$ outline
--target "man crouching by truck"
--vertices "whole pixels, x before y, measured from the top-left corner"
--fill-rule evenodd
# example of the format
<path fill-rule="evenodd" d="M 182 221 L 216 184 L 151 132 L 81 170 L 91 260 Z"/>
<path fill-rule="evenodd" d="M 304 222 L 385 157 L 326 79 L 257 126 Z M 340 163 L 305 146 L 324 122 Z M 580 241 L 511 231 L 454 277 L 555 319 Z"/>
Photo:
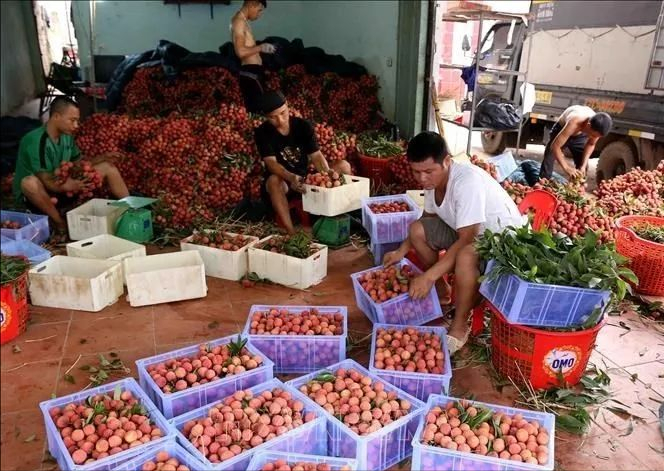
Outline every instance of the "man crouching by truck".
<path fill-rule="evenodd" d="M 443 275 L 454 272 L 455 276 L 455 315 L 449 331 L 448 342 L 450 353 L 454 353 L 464 345 L 470 332 L 468 323 L 472 308 L 480 301 L 478 279 L 483 269 L 473 244 L 477 236 L 488 229 L 494 232 L 500 232 L 509 226 L 522 226 L 526 221 L 510 197 L 495 179 L 477 166 L 453 161 L 448 151 L 445 140 L 438 134 L 431 132 L 422 132 L 409 141 L 407 155 L 414 177 L 424 190 L 424 215 L 410 226 L 408 239 L 396 250 L 385 254 L 383 262 L 386 267 L 399 262 L 412 248 L 426 268 L 425 272 L 412 280 L 408 294 L 414 299 L 424 299 L 436 282 L 444 298 L 449 298 L 450 287 L 442 281 Z M 439 260 L 439 251 L 444 249 L 446 253 Z"/>
<path fill-rule="evenodd" d="M 557 161 L 569 178 L 574 179 L 586 176 L 588 161 L 595 148 L 597 141 L 608 134 L 613 124 L 610 116 L 606 112 L 595 113 L 590 107 L 579 105 L 574 105 L 567 108 L 561 115 L 550 131 L 550 139 L 545 149 L 544 156 L 540 172 L 540 178 L 551 178 L 555 161 Z M 563 153 L 563 148 L 567 148 L 573 157 L 574 167 L 568 164 Z"/>

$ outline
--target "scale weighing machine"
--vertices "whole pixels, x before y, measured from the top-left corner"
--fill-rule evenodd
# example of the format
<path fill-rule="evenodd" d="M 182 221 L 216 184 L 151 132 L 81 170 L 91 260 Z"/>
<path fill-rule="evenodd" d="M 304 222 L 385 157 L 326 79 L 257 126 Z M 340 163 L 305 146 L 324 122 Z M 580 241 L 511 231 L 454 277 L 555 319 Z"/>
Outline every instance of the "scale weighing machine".
<path fill-rule="evenodd" d="M 110 205 L 127 209 L 119 218 L 116 225 L 115 236 L 138 243 L 143 243 L 147 242 L 153 238 L 152 212 L 146 208 L 158 200 L 154 198 L 131 196 L 110 203 Z"/>

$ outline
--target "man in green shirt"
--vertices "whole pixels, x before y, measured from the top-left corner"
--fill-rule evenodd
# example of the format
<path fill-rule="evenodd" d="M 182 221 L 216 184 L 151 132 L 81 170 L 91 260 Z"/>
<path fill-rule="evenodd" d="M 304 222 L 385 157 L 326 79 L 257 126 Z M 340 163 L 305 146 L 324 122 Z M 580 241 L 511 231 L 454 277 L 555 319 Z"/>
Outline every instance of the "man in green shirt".
<path fill-rule="evenodd" d="M 56 97 L 51 105 L 49 119 L 45 125 L 30 132 L 23 137 L 20 143 L 13 185 L 13 191 L 16 202 L 23 200 L 30 209 L 49 216 L 54 225 L 55 232 L 66 235 L 66 224 L 58 209 L 56 201 L 61 203 L 67 200 L 66 193 L 71 192 L 75 193 L 83 189 L 86 184 L 82 181 L 70 178 L 63 183 L 59 182 L 54 173 L 61 163 L 67 161 L 78 161 L 82 156 L 75 143 L 73 135 L 79 125 L 80 113 L 78 105 L 67 97 Z M 91 159 L 92 166 L 101 174 L 104 183 L 108 185 L 110 192 L 118 199 L 129 196 L 128 190 L 116 166 L 109 161 L 119 155 L 104 154 Z"/>

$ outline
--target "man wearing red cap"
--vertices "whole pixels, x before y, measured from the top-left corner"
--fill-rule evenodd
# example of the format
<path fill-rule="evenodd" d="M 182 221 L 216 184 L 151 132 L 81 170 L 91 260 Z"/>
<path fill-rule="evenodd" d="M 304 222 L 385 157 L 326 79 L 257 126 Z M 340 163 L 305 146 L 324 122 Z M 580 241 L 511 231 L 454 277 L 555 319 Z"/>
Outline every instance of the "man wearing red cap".
<path fill-rule="evenodd" d="M 283 222 L 289 235 L 295 232 L 289 210 L 288 198 L 290 191 L 301 194 L 305 192 L 303 181 L 310 163 L 314 165 L 318 171 L 351 175 L 351 165 L 345 160 L 334 161 L 330 166 L 319 148 L 313 127 L 308 121 L 290 115 L 288 104 L 281 92 L 268 92 L 262 96 L 262 108 L 267 120 L 255 130 L 255 139 L 257 147 L 267 169 L 267 177 L 263 187 L 263 195 L 266 200 L 268 196 L 276 213 Z"/>

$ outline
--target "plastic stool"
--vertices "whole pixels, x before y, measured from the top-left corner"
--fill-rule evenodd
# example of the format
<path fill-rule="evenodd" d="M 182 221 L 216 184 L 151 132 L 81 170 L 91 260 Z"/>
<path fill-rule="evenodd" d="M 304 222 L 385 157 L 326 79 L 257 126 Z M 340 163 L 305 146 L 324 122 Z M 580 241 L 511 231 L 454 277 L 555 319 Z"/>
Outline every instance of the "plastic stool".
<path fill-rule="evenodd" d="M 545 190 L 535 189 L 526 194 L 518 207 L 521 214 L 526 214 L 532 210 L 533 214 L 533 221 L 532 223 L 533 229 L 538 230 L 549 225 L 558 205 L 558 201 L 555 195 Z"/>
<path fill-rule="evenodd" d="M 290 211 L 295 210 L 299 219 L 300 223 L 305 227 L 311 227 L 309 214 L 303 210 L 302 200 L 298 198 L 289 201 L 289 207 L 288 205 Z M 283 222 L 277 214 L 275 220 L 277 226 L 281 227 L 285 227 Z"/>

